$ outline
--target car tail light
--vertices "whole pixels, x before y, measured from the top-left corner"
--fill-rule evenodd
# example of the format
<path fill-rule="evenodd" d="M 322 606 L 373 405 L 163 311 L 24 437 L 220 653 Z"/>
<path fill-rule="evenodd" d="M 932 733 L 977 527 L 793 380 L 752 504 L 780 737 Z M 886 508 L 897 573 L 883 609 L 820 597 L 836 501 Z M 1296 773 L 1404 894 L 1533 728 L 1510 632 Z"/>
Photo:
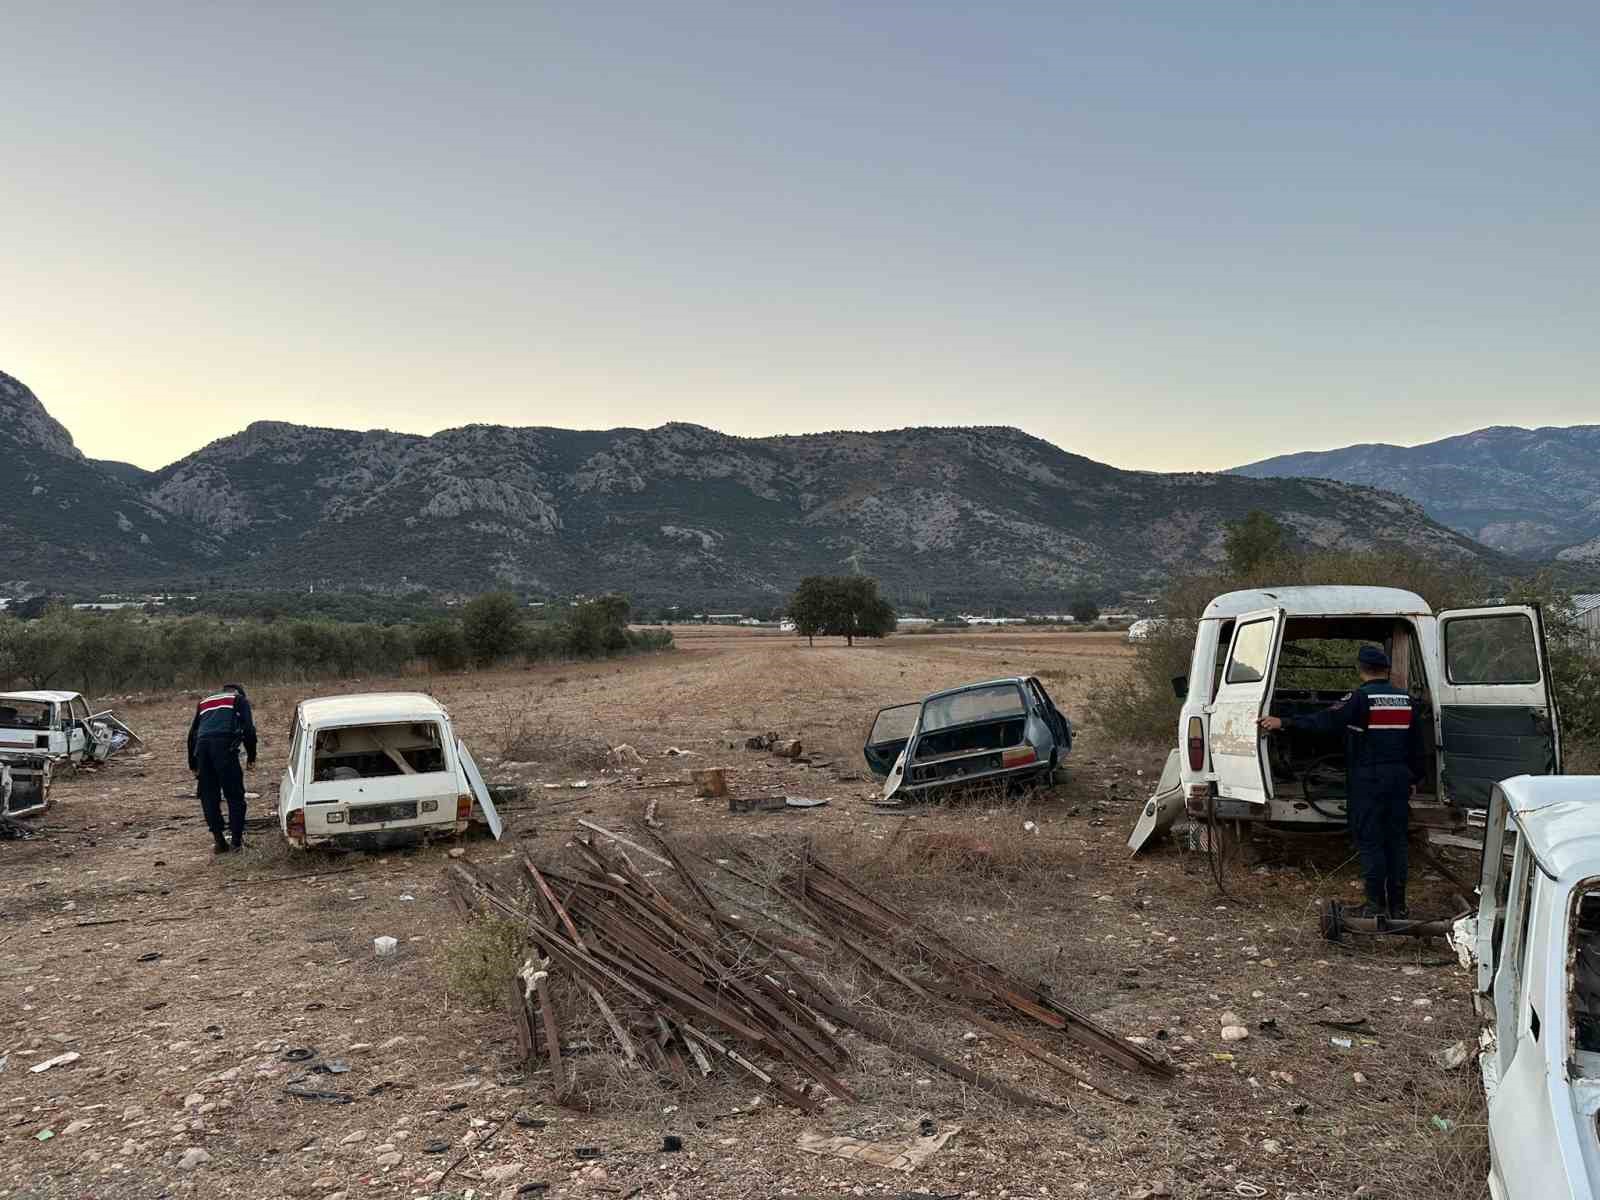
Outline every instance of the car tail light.
<path fill-rule="evenodd" d="M 460 794 L 457 799 L 456 812 L 456 822 L 466 822 L 470 820 L 472 801 L 471 794 Z"/>
<path fill-rule="evenodd" d="M 1027 745 L 1005 750 L 1002 755 L 1002 766 L 1007 768 L 1018 766 L 1037 761 L 1037 751 L 1031 745 Z"/>
<path fill-rule="evenodd" d="M 305 815 L 303 810 L 295 810 L 288 814 L 286 829 L 286 835 L 291 843 L 303 844 L 305 840 Z"/>
<path fill-rule="evenodd" d="M 1202 771 L 1205 766 L 1205 742 L 1201 717 L 1191 716 L 1188 721 L 1187 734 L 1187 747 L 1188 765 L 1192 771 Z"/>

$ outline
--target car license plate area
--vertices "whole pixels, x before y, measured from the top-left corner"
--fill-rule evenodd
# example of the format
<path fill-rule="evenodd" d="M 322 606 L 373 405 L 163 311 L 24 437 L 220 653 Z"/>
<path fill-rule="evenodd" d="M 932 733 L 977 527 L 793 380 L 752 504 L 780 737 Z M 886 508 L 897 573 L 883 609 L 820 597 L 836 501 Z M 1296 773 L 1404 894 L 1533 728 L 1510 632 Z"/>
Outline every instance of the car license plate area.
<path fill-rule="evenodd" d="M 376 824 L 416 818 L 418 809 L 417 802 L 402 802 L 389 804 L 352 807 L 348 812 L 348 823 L 352 825 L 361 824 Z"/>

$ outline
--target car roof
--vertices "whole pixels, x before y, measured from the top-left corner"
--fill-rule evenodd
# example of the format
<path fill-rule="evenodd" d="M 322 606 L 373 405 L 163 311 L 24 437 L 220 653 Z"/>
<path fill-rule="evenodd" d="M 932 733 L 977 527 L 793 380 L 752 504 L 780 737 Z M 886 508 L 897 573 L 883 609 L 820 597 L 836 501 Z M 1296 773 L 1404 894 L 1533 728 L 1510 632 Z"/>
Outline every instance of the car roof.
<path fill-rule="evenodd" d="M 64 703 L 79 697 L 80 693 L 67 691 L 47 690 L 37 691 L 20 691 L 0 693 L 0 700 L 13 699 L 35 702 L 43 702 Z"/>
<path fill-rule="evenodd" d="M 1415 593 L 1401 589 L 1384 587 L 1329 585 L 1310 585 L 1241 590 L 1222 594 L 1212 600 L 1203 613 L 1203 619 L 1221 619 L 1270 608 L 1283 608 L 1289 616 L 1432 615 L 1428 603 Z"/>
<path fill-rule="evenodd" d="M 1499 785 L 1506 797 L 1510 813 L 1543 869 L 1558 879 L 1579 879 L 1600 874 L 1600 775 L 1543 776 L 1522 775 L 1504 781 Z"/>
<path fill-rule="evenodd" d="M 1019 676 L 1011 676 L 966 684 L 927 695 L 923 702 L 963 692 L 1008 684 L 1020 686 L 1025 682 L 1027 677 Z"/>
<path fill-rule="evenodd" d="M 406 692 L 370 693 L 311 698 L 301 702 L 299 708 L 302 720 L 309 726 L 324 727 L 339 725 L 434 720 L 447 716 L 441 705 L 432 697 L 422 693 Z"/>

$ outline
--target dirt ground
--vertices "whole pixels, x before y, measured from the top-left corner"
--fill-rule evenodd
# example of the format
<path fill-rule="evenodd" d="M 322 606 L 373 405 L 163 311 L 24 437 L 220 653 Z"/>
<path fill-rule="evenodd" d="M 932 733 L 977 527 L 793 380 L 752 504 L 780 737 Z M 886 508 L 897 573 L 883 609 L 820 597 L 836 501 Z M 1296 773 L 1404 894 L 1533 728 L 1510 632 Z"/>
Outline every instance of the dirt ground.
<path fill-rule="evenodd" d="M 853 1034 L 855 1105 L 831 1100 L 818 1118 L 762 1100 L 748 1080 L 711 1081 L 686 1094 L 620 1070 L 599 1040 L 583 1066 L 586 1112 L 552 1104 L 543 1074 L 523 1069 L 505 1016 L 452 995 L 447 966 L 461 927 L 443 888 L 446 845 L 378 854 L 291 853 L 273 829 L 254 830 L 244 854 L 213 856 L 181 745 L 194 696 L 121 697 L 118 710 L 150 743 L 95 772 L 64 773 L 32 840 L 0 846 L 0 1197 L 660 1196 L 664 1198 L 853 1195 L 1172 1197 L 1481 1197 L 1484 1117 L 1474 1064 L 1444 1072 L 1432 1056 L 1474 1032 L 1465 975 L 1441 941 L 1322 940 L 1317 902 L 1360 898 L 1343 839 L 1290 847 L 1262 866 L 1232 866 L 1220 895 L 1204 855 L 1167 844 L 1133 859 L 1124 844 L 1162 756 L 1107 744 L 1084 717 L 1128 662 L 1122 636 L 1018 631 L 899 637 L 855 648 L 734 632 L 685 630 L 669 654 L 616 662 L 457 676 L 252 690 L 262 741 L 253 817 L 271 812 L 294 701 L 314 692 L 427 688 L 443 701 L 491 776 L 521 773 L 533 798 L 508 810 L 506 839 L 466 838 L 466 858 L 492 871 L 522 852 L 557 862 L 581 817 L 618 830 L 634 824 L 651 796 L 672 833 L 694 846 L 774 850 L 803 837 L 917 916 L 1026 979 L 1039 979 L 1122 1034 L 1165 1046 L 1179 1069 L 1171 1081 L 1133 1075 L 1063 1041 L 1058 1053 L 1138 1095 L 1136 1106 L 1105 1098 L 868 980 L 853 994 L 898 1015 L 943 1052 L 1069 1109 L 1015 1108 Z M 874 812 L 858 746 L 876 708 L 945 686 L 1005 674 L 1037 674 L 1082 728 L 1058 785 L 1029 795 L 937 806 L 918 816 Z M 737 794 L 765 789 L 829 799 L 822 809 L 739 816 L 682 788 L 642 790 L 611 772 L 573 764 L 592 741 L 632 744 L 646 759 L 642 781 L 681 779 L 687 763 L 729 766 Z M 913 1175 L 798 1151 L 801 1130 L 879 1139 L 914 1133 L 921 1117 L 961 1131 Z M 994 849 L 969 867 L 920 865 L 912 850 L 921 831 L 961 831 Z M 356 1098 L 341 1106 L 289 1097 L 296 1047 L 351 1067 L 315 1084 Z M 727 745 L 766 729 L 798 737 L 833 764 L 807 768 Z M 1455 908 L 1444 882 L 1418 871 L 1413 909 L 1442 916 Z M 1252 1031 L 1242 1043 L 1221 1040 L 1221 1015 L 1231 1009 Z M 399 938 L 397 956 L 374 957 L 377 935 Z M 40 1073 L 30 1069 L 68 1051 L 82 1057 Z M 662 1153 L 663 1134 L 681 1136 L 683 1152 Z M 578 1147 L 598 1148 L 598 1169 L 577 1159 Z M 1351 1032 L 1317 1023 L 1366 1019 Z"/>

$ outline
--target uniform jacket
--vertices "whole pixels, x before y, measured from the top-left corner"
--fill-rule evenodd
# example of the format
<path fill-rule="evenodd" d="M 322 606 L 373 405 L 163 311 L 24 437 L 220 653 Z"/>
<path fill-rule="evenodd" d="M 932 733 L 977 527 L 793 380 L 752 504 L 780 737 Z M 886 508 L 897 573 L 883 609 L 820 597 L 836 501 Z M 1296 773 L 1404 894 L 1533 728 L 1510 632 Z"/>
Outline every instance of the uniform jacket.
<path fill-rule="evenodd" d="M 188 735 L 188 761 L 191 770 L 198 768 L 197 743 L 200 738 L 227 738 L 234 749 L 243 744 L 249 763 L 254 764 L 257 754 L 257 736 L 250 705 L 242 689 L 236 692 L 224 691 L 206 697 L 198 702 Z"/>
<path fill-rule="evenodd" d="M 1424 774 L 1424 749 L 1410 694 L 1385 679 L 1365 682 L 1335 705 L 1319 713 L 1287 718 L 1284 723 L 1287 728 L 1325 733 L 1346 730 L 1347 773 L 1356 781 L 1364 774 L 1387 768 L 1405 767 L 1413 783 L 1422 781 Z"/>

